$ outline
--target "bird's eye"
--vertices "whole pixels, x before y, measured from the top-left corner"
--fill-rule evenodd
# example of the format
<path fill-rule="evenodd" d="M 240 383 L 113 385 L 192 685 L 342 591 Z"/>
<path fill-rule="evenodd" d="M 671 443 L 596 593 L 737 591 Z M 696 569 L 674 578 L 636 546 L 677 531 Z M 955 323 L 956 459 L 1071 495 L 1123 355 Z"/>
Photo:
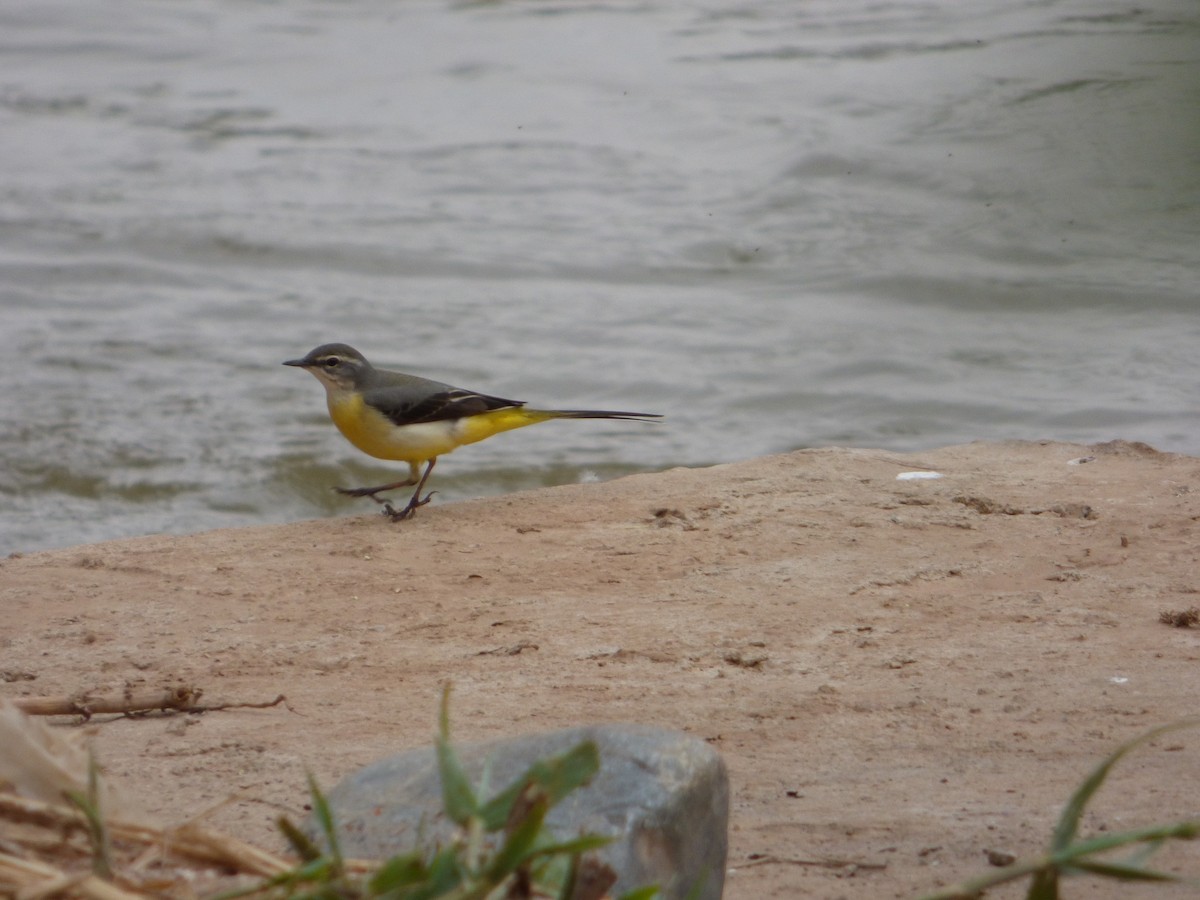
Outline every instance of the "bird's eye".
<path fill-rule="evenodd" d="M 327 368 L 335 368 L 341 364 L 340 358 L 336 356 L 329 356 L 322 361 Z"/>

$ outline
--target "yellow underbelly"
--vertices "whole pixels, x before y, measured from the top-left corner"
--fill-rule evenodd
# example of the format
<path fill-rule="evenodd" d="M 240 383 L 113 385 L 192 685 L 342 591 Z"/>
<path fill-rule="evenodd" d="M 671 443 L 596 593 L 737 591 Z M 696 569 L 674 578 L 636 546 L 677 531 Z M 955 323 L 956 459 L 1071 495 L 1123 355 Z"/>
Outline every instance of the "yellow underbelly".
<path fill-rule="evenodd" d="M 358 449 L 377 458 L 419 464 L 450 452 L 461 445 L 480 441 L 496 434 L 552 418 L 554 414 L 516 407 L 497 410 L 461 419 L 397 426 L 381 413 L 365 404 L 360 395 L 348 392 L 339 396 L 330 393 L 327 398 L 330 415 L 340 432 Z"/>

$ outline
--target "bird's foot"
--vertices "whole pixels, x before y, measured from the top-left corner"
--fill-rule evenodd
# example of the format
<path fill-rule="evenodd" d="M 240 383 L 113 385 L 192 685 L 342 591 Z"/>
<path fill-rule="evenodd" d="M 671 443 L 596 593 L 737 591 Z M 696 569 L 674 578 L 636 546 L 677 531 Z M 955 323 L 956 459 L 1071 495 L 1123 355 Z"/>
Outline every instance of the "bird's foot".
<path fill-rule="evenodd" d="M 436 491 L 432 491 L 422 499 L 419 499 L 419 495 L 414 495 L 410 501 L 403 509 L 397 510 L 387 501 L 380 501 L 384 506 L 383 514 L 388 517 L 391 521 L 401 521 L 412 517 L 415 513 L 416 509 L 429 503 Z"/>

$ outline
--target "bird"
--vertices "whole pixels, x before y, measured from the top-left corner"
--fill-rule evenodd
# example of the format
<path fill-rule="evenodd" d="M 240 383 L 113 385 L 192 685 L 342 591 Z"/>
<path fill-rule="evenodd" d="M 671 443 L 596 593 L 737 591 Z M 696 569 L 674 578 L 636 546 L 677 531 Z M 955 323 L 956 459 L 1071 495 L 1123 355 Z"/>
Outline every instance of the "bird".
<path fill-rule="evenodd" d="M 605 419 L 651 421 L 663 418 L 660 414 L 604 410 L 534 409 L 516 401 L 467 390 L 419 376 L 374 367 L 360 352 L 345 343 L 329 343 L 318 346 L 304 356 L 282 364 L 309 370 L 325 388 L 328 411 L 336 427 L 351 444 L 371 457 L 407 462 L 411 470 L 407 479 L 375 487 L 335 488 L 338 493 L 354 497 L 368 497 L 384 506 L 383 513 L 395 522 L 409 518 L 437 492 L 421 495 L 438 457 L 466 444 L 478 442 L 500 433 L 554 419 Z M 406 506 L 398 510 L 378 494 L 413 485 L 417 487 Z"/>

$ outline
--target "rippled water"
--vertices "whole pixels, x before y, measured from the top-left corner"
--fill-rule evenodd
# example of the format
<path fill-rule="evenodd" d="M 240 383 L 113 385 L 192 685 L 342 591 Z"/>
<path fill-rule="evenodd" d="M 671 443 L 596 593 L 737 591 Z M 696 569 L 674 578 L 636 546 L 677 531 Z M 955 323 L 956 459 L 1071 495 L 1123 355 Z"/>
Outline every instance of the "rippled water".
<path fill-rule="evenodd" d="M 541 405 L 635 407 L 668 414 L 663 426 L 555 422 L 462 450 L 438 466 L 439 501 L 638 470 L 726 461 L 799 447 L 837 444 L 906 450 L 990 438 L 1141 439 L 1166 449 L 1200 453 L 1194 350 L 1200 331 L 1200 12 L 1194 2 L 868 2 L 551 3 L 315 2 L 48 2 L 0 6 L 0 322 L 7 350 L 0 368 L 0 551 L 28 550 L 132 534 L 295 519 L 372 508 L 333 496 L 328 486 L 388 479 L 389 467 L 360 456 L 331 429 L 314 379 L 278 364 L 328 340 L 350 341 L 379 363 Z"/>

